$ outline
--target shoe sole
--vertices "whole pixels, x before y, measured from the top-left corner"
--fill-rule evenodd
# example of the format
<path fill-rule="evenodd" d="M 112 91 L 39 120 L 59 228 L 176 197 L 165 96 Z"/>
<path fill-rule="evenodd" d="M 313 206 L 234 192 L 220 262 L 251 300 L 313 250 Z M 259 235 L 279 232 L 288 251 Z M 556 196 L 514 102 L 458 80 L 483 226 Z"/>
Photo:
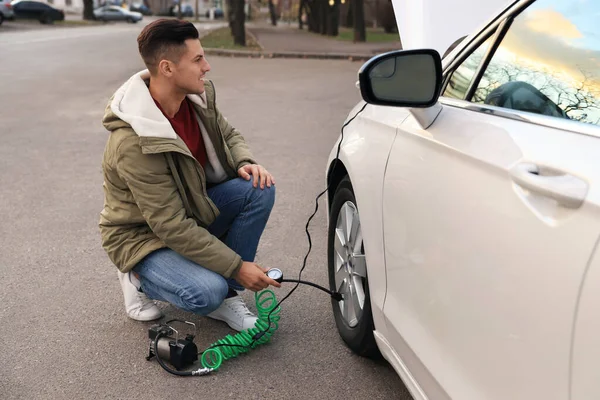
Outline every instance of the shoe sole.
<path fill-rule="evenodd" d="M 154 317 L 135 317 L 128 314 L 127 315 L 129 318 L 137 321 L 144 322 L 153 321 L 159 319 L 163 317 L 163 314 L 161 313 Z"/>

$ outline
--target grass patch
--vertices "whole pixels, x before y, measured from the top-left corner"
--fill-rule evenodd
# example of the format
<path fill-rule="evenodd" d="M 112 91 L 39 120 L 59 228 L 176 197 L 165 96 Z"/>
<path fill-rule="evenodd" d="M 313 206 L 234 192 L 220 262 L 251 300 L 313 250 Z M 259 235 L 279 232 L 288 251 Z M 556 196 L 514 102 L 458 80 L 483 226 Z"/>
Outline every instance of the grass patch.
<path fill-rule="evenodd" d="M 233 50 L 247 50 L 260 51 L 261 47 L 255 39 L 250 34 L 246 33 L 246 46 L 235 45 L 229 27 L 224 27 L 222 28 L 216 29 L 201 37 L 201 43 L 204 48 L 230 49 Z"/>
<path fill-rule="evenodd" d="M 371 28 L 366 30 L 366 38 L 367 42 L 374 43 L 383 43 L 398 42 L 400 41 L 398 33 L 385 33 L 383 29 L 375 29 Z M 345 28 L 340 28 L 339 33 L 336 39 L 344 41 L 354 41 L 354 30 Z"/>

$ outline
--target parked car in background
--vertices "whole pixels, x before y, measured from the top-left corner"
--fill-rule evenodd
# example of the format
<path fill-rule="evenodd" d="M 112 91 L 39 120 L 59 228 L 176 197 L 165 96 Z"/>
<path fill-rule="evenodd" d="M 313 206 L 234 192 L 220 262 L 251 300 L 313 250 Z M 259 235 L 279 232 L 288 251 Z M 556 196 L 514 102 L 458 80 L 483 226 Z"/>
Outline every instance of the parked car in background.
<path fill-rule="evenodd" d="M 133 12 L 138 12 L 142 14 L 143 15 L 148 16 L 152 15 L 152 12 L 150 8 L 146 5 L 142 3 L 132 3 L 129 9 Z"/>
<path fill-rule="evenodd" d="M 356 354 L 388 359 L 416 400 L 600 400 L 600 245 L 600 24 L 600 1 L 548 0 L 510 0 L 508 7 L 460 42 L 441 59 L 439 51 L 426 49 L 395 51 L 373 57 L 359 71 L 359 85 L 363 100 L 349 113 L 341 145 L 334 145 L 325 171 L 328 184 L 328 268 L 331 288 L 343 295 L 342 301 L 331 301 L 338 331 L 345 342 Z"/>
<path fill-rule="evenodd" d="M 16 0 L 11 3 L 14 15 L 14 19 L 19 20 L 37 20 L 44 24 L 51 24 L 55 21 L 61 21 L 65 19 L 64 11 L 53 7 L 48 4 L 36 1 L 24 0 Z"/>
<path fill-rule="evenodd" d="M 14 18 L 14 14 L 10 0 L 0 0 L 0 25 L 2 24 L 4 20 L 9 20 Z"/>
<path fill-rule="evenodd" d="M 193 17 L 194 15 L 194 11 L 193 7 L 189 4 L 183 4 L 182 7 L 182 16 L 187 17 Z"/>
<path fill-rule="evenodd" d="M 178 14 L 178 4 L 172 4 L 167 7 L 160 10 L 156 15 L 159 16 L 167 16 L 176 17 Z M 191 5 L 186 3 L 187 4 L 183 4 L 181 12 L 182 12 L 182 17 L 191 17 L 195 16 L 193 7 Z"/>
<path fill-rule="evenodd" d="M 220 8 L 213 8 L 214 12 L 214 17 L 215 19 L 219 19 L 224 17 L 224 13 L 222 9 Z M 210 16 L 210 10 L 211 9 L 207 10 L 205 14 L 206 18 L 209 18 Z"/>
<path fill-rule="evenodd" d="M 104 6 L 94 10 L 94 15 L 97 20 L 106 22 L 111 21 L 126 21 L 132 23 L 136 23 L 142 20 L 143 16 L 141 13 L 137 12 L 130 11 L 121 7 L 115 6 Z"/>

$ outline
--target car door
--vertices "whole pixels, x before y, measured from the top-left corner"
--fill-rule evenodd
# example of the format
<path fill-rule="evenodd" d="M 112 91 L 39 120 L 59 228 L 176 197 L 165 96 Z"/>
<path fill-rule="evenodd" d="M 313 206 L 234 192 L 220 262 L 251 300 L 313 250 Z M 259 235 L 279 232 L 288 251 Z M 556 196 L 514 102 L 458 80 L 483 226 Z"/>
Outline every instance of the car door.
<path fill-rule="evenodd" d="M 120 12 L 118 8 L 111 6 L 111 7 L 106 7 L 103 13 L 103 18 L 108 21 L 114 21 L 119 19 Z"/>
<path fill-rule="evenodd" d="M 34 6 L 32 2 L 28 1 L 23 1 L 15 4 L 13 7 L 15 14 L 15 18 L 18 19 L 27 19 L 34 18 L 33 8 Z"/>
<path fill-rule="evenodd" d="M 45 4 L 38 2 L 32 2 L 32 6 L 31 9 L 32 17 L 30 18 L 38 19 L 42 19 L 42 17 L 50 11 L 50 8 Z"/>
<path fill-rule="evenodd" d="M 383 208 L 387 289 L 384 311 L 389 339 L 412 375 L 429 398 L 469 400 L 568 399 L 572 332 L 580 289 L 588 261 L 600 232 L 600 71 L 600 28 L 594 16 L 600 14 L 599 2 L 573 2 L 569 0 L 521 1 L 467 45 L 454 62 L 446 66 L 447 82 L 440 100 L 441 110 L 431 125 L 418 109 L 400 127 L 390 155 L 384 183 Z"/>

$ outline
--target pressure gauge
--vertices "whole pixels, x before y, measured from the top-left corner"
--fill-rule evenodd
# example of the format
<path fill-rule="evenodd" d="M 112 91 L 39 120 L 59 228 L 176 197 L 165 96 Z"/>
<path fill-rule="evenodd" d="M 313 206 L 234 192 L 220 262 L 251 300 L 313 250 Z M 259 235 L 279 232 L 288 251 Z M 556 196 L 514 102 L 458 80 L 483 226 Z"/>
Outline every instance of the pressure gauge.
<path fill-rule="evenodd" d="M 283 274 L 281 270 L 277 268 L 270 268 L 266 273 L 268 277 L 280 283 L 282 282 L 283 278 Z"/>

